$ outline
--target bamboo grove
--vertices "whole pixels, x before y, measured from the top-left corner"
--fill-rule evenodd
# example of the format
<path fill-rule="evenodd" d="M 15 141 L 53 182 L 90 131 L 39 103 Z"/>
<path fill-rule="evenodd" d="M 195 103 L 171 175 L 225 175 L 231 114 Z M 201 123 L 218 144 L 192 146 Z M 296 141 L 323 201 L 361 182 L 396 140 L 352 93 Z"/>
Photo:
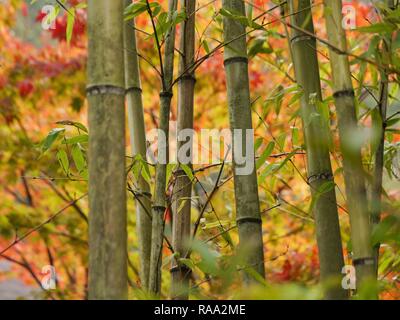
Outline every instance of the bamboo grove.
<path fill-rule="evenodd" d="M 64 129 L 51 132 L 39 146 L 44 154 L 58 143 L 67 149 L 56 153 L 56 160 L 71 181 L 70 160 L 88 184 L 88 243 L 87 298 L 95 300 L 110 299 L 164 299 L 183 300 L 209 297 L 198 288 L 207 287 L 208 293 L 225 297 L 241 297 L 240 293 L 249 290 L 262 298 L 264 291 L 275 290 L 271 279 L 284 277 L 292 265 L 285 265 L 282 272 L 274 276 L 269 273 L 269 264 L 288 253 L 269 253 L 271 246 L 282 241 L 283 235 L 274 236 L 274 216 L 289 214 L 301 222 L 290 230 L 288 236 L 309 228 L 316 246 L 316 281 L 309 285 L 319 289 L 313 298 L 335 300 L 380 298 L 388 260 L 387 247 L 394 248 L 394 261 L 398 258 L 400 219 L 398 211 L 399 202 L 391 201 L 398 187 L 400 150 L 398 139 L 398 93 L 394 90 L 400 77 L 399 36 L 400 9 L 396 0 L 378 0 L 374 8 L 379 18 L 378 22 L 354 29 L 369 38 L 369 48 L 363 54 L 346 26 L 342 0 L 325 0 L 315 3 L 309 0 L 266 1 L 224 0 L 211 2 L 190 0 L 89 0 L 76 9 L 67 1 L 61 1 L 60 10 L 66 9 L 72 24 L 77 10 L 87 10 L 87 37 L 86 96 L 88 107 L 88 128 L 75 121 L 64 121 L 59 124 L 77 129 L 79 136 L 67 137 Z M 211 87 L 208 97 L 204 92 L 201 101 L 220 99 L 224 106 L 221 115 L 231 138 L 219 137 L 222 128 L 215 129 L 201 144 L 213 144 L 204 157 L 218 161 L 200 165 L 196 134 L 203 131 L 198 113 L 209 113 L 212 122 L 213 110 L 203 110 L 197 99 L 201 86 Z M 264 102 L 253 90 L 252 60 L 256 58 L 292 84 L 288 90 L 282 85 L 264 95 L 268 97 Z M 280 126 L 279 117 L 271 117 L 267 107 L 279 114 L 281 108 L 287 108 L 291 131 L 276 135 L 271 126 Z M 51 222 L 52 218 L 0 250 L 2 258 L 16 244 Z M 306 193 L 308 202 L 300 209 L 284 199 L 287 188 L 296 200 Z M 217 79 L 202 72 L 205 64 L 211 73 L 220 70 L 222 89 L 216 94 L 211 90 Z M 157 90 L 156 102 L 149 106 L 149 90 Z M 212 17 L 206 24 L 202 13 L 211 7 Z M 150 58 L 142 54 L 143 46 L 154 53 Z M 149 120 L 154 124 L 153 137 L 149 138 Z M 46 182 L 57 191 L 56 179 Z M 80 210 L 76 200 L 68 198 L 76 210 Z M 232 285 L 235 295 L 222 291 Z M 283 62 L 276 52 L 287 58 L 287 66 Z M 392 261 L 391 272 L 396 272 L 396 262 Z M 212 28 L 213 33 L 207 41 L 207 30 Z M 277 81 L 264 74 L 267 82 Z M 369 101 L 369 107 L 363 107 L 364 99 Z M 385 190 L 390 183 L 393 192 Z M 276 191 L 278 182 L 283 191 Z"/>
<path fill-rule="evenodd" d="M 120 134 L 110 128 L 112 121 L 118 121 L 118 131 L 123 130 L 123 116 L 118 116 L 113 112 L 112 119 L 107 119 L 107 111 L 100 106 L 116 104 L 122 90 L 121 83 L 123 64 L 117 66 L 115 62 L 124 60 L 116 54 L 121 53 L 121 36 L 115 37 L 111 43 L 105 38 L 107 34 L 121 34 L 125 29 L 125 72 L 131 136 L 134 153 L 144 155 L 143 108 L 140 95 L 140 84 L 135 34 L 133 21 L 130 28 L 122 25 L 122 1 L 114 1 L 112 6 L 106 1 L 89 2 L 89 40 L 95 42 L 104 55 L 103 68 L 109 63 L 113 76 L 121 79 L 102 79 L 95 61 L 101 54 L 93 49 L 89 53 L 89 81 L 94 85 L 88 87 L 89 97 L 97 89 L 100 100 L 89 100 L 92 119 L 97 118 L 107 125 L 109 130 L 103 131 L 93 119 L 89 124 L 91 132 L 91 156 L 89 181 L 94 184 L 89 189 L 91 204 L 91 259 L 89 292 L 93 292 L 93 298 L 124 298 L 126 290 L 126 270 L 122 270 L 126 247 L 124 191 L 121 175 L 124 153 L 123 149 L 109 149 L 96 150 L 97 138 L 113 141 L 113 148 L 125 143 Z M 310 1 L 289 1 L 290 17 L 290 26 L 297 26 L 290 31 L 289 41 L 298 85 L 302 88 L 301 108 L 308 165 L 308 181 L 312 195 L 315 199 L 314 213 L 321 268 L 321 280 L 336 280 L 331 289 L 327 290 L 326 299 L 346 299 L 348 294 L 340 285 L 340 277 L 344 264 L 335 193 L 328 145 L 329 125 L 324 119 L 317 101 L 322 101 L 316 45 L 311 15 Z M 357 282 L 359 286 L 374 279 L 374 261 L 371 238 L 371 216 L 368 212 L 366 186 L 361 159 L 360 149 L 349 142 L 357 130 L 357 123 L 353 89 L 347 55 L 346 38 L 342 25 L 341 1 L 333 0 L 324 3 L 333 80 L 335 104 L 337 108 L 341 149 L 343 154 L 346 189 L 351 227 L 351 236 L 354 253 L 353 263 L 356 268 Z M 243 0 L 224 0 L 222 6 L 224 14 L 224 60 L 231 129 L 252 129 L 251 106 L 247 65 L 246 24 L 240 21 L 240 17 L 246 17 L 245 4 Z M 156 169 L 157 179 L 151 218 L 153 227 L 149 227 L 149 217 L 144 214 L 150 212 L 148 203 L 149 187 L 141 176 L 138 184 L 144 188 L 136 192 L 145 200 L 140 202 L 137 212 L 141 260 L 141 274 L 143 285 L 156 295 L 160 295 L 162 248 L 164 229 L 163 214 L 166 209 L 165 191 L 166 179 L 166 164 L 159 164 Z M 175 257 L 171 266 L 171 298 L 188 299 L 191 268 L 179 259 L 188 259 L 190 254 L 191 200 L 192 182 L 186 170 L 194 170 L 189 162 L 185 171 L 178 166 L 174 169 L 175 181 L 171 206 L 173 211 L 172 244 Z M 236 214 L 240 245 L 245 253 L 245 268 L 252 268 L 260 277 L 265 278 L 260 208 L 258 197 L 256 171 L 246 175 L 234 175 Z M 179 134 L 181 130 L 193 128 L 193 104 L 195 77 L 195 30 L 196 2 L 187 0 L 180 3 L 184 17 L 181 25 L 178 90 L 178 148 L 184 143 L 179 143 Z M 162 90 L 160 96 L 160 129 L 167 133 L 172 92 L 174 45 L 176 24 L 172 23 L 167 31 L 163 60 L 156 29 L 154 36 L 160 57 Z M 143 1 L 134 4 L 124 1 L 127 13 L 146 9 L 151 19 L 155 18 L 150 2 Z M 102 282 L 109 278 L 121 278 L 114 292 L 111 286 L 106 290 Z M 97 254 L 97 250 L 118 252 L 111 265 L 106 264 L 107 253 Z M 177 10 L 177 1 L 170 1 L 168 19 L 172 20 Z M 111 167 L 96 168 L 96 163 L 105 153 L 113 157 L 102 161 Z M 104 30 L 90 26 L 100 20 L 110 21 L 110 25 L 103 25 Z M 116 191 L 115 198 L 107 200 L 101 193 L 107 194 L 106 189 Z M 233 149 L 237 143 L 245 146 L 246 140 L 242 134 L 242 141 L 233 139 Z M 374 192 L 375 203 L 382 192 L 378 186 Z M 111 180 L 105 183 L 100 182 L 105 172 Z M 245 273 L 244 277 L 253 282 L 255 277 Z M 104 200 L 103 212 L 96 207 Z M 109 228 L 111 232 L 102 235 L 101 230 Z M 116 247 L 102 249 L 105 244 Z M 97 238 L 101 235 L 104 240 L 101 244 Z M 148 246 L 151 242 L 151 260 Z M 106 51 L 102 44 L 112 49 Z M 107 144 L 103 142 L 102 147 L 107 149 Z"/>

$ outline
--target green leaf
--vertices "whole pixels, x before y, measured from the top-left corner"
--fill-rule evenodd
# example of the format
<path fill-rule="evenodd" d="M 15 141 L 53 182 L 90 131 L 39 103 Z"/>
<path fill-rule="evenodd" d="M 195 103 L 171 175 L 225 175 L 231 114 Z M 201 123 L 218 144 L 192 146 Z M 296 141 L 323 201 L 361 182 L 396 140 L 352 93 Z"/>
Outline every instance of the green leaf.
<path fill-rule="evenodd" d="M 50 148 L 60 135 L 64 133 L 65 132 L 65 128 L 54 128 L 56 129 L 52 129 L 44 140 L 40 143 L 42 153 L 43 153 L 50 149 Z"/>
<path fill-rule="evenodd" d="M 266 286 L 268 285 L 264 278 L 257 272 L 256 272 L 254 268 L 252 268 L 246 267 L 245 269 L 244 267 L 244 272 L 252 278 L 259 283 L 264 286 Z"/>
<path fill-rule="evenodd" d="M 167 163 L 166 174 L 166 185 L 168 185 L 170 179 L 175 168 L 176 168 L 176 164 L 173 164 L 169 163 L 168 165 Z"/>
<path fill-rule="evenodd" d="M 168 31 L 170 27 L 170 23 L 168 21 L 168 15 L 166 12 L 162 12 L 159 16 L 157 20 L 157 28 L 156 26 L 157 36 L 158 34 L 159 38 L 163 38 L 166 34 Z"/>
<path fill-rule="evenodd" d="M 188 165 L 184 164 L 180 164 L 181 169 L 182 169 L 191 181 L 195 180 L 194 179 L 194 176 L 192 170 Z"/>
<path fill-rule="evenodd" d="M 179 261 L 179 263 L 183 264 L 189 268 L 189 269 L 193 270 L 195 268 L 195 264 L 191 259 L 185 258 L 181 258 L 177 261 Z"/>
<path fill-rule="evenodd" d="M 297 146 L 299 143 L 299 129 L 296 127 L 292 127 L 292 141 L 293 145 Z"/>
<path fill-rule="evenodd" d="M 272 48 L 268 46 L 265 45 L 268 44 L 265 37 L 258 37 L 260 38 L 256 38 L 252 45 L 250 47 L 248 53 L 249 58 L 251 58 L 261 53 L 268 54 L 273 52 Z"/>
<path fill-rule="evenodd" d="M 287 135 L 284 131 L 282 134 L 281 133 L 277 139 L 276 139 L 278 147 L 279 147 L 279 149 L 283 151 L 284 149 L 287 136 Z"/>
<path fill-rule="evenodd" d="M 262 137 L 260 137 L 256 139 L 255 143 L 255 147 L 254 148 L 256 152 L 261 146 L 264 140 Z"/>
<path fill-rule="evenodd" d="M 230 220 L 216 220 L 218 221 L 214 221 L 206 223 L 203 224 L 202 227 L 203 230 L 216 228 L 220 228 L 224 226 L 228 226 L 229 227 L 232 223 L 232 221 Z"/>
<path fill-rule="evenodd" d="M 126 20 L 130 20 L 135 17 L 148 10 L 148 8 L 147 4 L 145 0 L 141 0 L 141 1 L 133 3 L 126 7 L 124 11 L 125 19 Z M 153 15 L 156 13 L 158 15 L 159 11 L 160 4 L 156 2 L 151 2 L 149 5 Z"/>
<path fill-rule="evenodd" d="M 182 198 L 178 199 L 179 203 L 180 201 L 179 206 L 177 210 L 177 213 L 180 214 L 180 213 L 187 202 L 188 200 L 187 198 L 183 199 L 185 198 Z"/>
<path fill-rule="evenodd" d="M 134 17 L 147 10 L 147 5 L 145 1 L 139 1 L 141 2 L 137 2 L 133 3 L 126 7 L 124 11 L 124 15 L 126 16 L 126 20 L 131 19 Z"/>
<path fill-rule="evenodd" d="M 285 166 L 288 161 L 297 153 L 298 149 L 295 149 L 286 156 L 284 160 L 279 163 L 276 163 L 274 164 L 278 166 L 274 168 L 273 168 L 272 172 L 276 172 L 280 170 L 281 168 Z"/>
<path fill-rule="evenodd" d="M 67 153 L 62 149 L 58 150 L 58 151 L 56 156 L 59 162 L 61 167 L 68 177 L 69 175 L 69 161 Z"/>
<path fill-rule="evenodd" d="M 79 145 L 80 144 L 76 144 L 72 146 L 72 152 L 71 150 L 73 160 L 78 171 L 81 174 L 86 168 L 87 167 L 85 158 Z"/>
<path fill-rule="evenodd" d="M 150 183 L 151 181 L 151 177 L 148 163 L 146 162 L 140 154 L 138 154 L 138 157 L 141 165 L 140 167 L 140 171 L 141 175 L 146 181 L 146 182 Z"/>
<path fill-rule="evenodd" d="M 232 239 L 229 233 L 230 232 L 225 231 L 220 225 L 218 228 L 220 233 L 223 238 L 233 250 L 234 248 L 235 247 Z"/>
<path fill-rule="evenodd" d="M 61 143 L 65 144 L 69 144 L 84 143 L 88 143 L 89 136 L 86 134 L 82 134 L 84 135 L 80 135 L 70 138 L 66 139 Z"/>
<path fill-rule="evenodd" d="M 83 9 L 87 8 L 87 3 L 86 3 L 83 2 L 78 4 L 74 7 L 77 9 Z"/>
<path fill-rule="evenodd" d="M 288 106 L 289 106 L 298 101 L 303 95 L 303 91 L 299 91 L 297 92 L 292 96 L 288 102 Z"/>
<path fill-rule="evenodd" d="M 311 213 L 315 206 L 318 201 L 323 194 L 328 192 L 335 188 L 335 183 L 332 181 L 326 181 L 321 185 L 319 186 L 314 195 L 312 198 L 312 200 L 308 212 Z"/>
<path fill-rule="evenodd" d="M 78 122 L 67 120 L 62 120 L 64 121 L 60 121 L 56 122 L 56 124 L 68 126 L 72 126 L 87 133 L 88 133 L 88 129 L 82 124 Z"/>
<path fill-rule="evenodd" d="M 202 44 L 207 54 L 211 52 L 210 51 L 208 43 L 205 39 L 204 41 L 203 39 Z"/>
<path fill-rule="evenodd" d="M 400 121 L 400 117 L 396 117 L 398 118 L 393 118 L 387 121 L 387 127 L 390 127 L 396 124 Z"/>
<path fill-rule="evenodd" d="M 163 258 L 163 263 L 162 267 L 164 267 L 170 264 L 174 258 L 179 258 L 179 253 L 174 253 L 168 256 L 164 259 Z"/>
<path fill-rule="evenodd" d="M 385 23 L 380 22 L 380 23 L 373 24 L 368 26 L 357 28 L 356 31 L 370 33 L 388 33 L 393 32 L 396 28 L 395 26 L 391 24 Z"/>
<path fill-rule="evenodd" d="M 73 29 L 75 21 L 75 9 L 73 8 L 69 8 L 70 12 L 67 15 L 67 21 L 66 36 L 67 44 L 70 44 L 71 38 L 72 40 Z"/>
<path fill-rule="evenodd" d="M 245 26 L 249 26 L 253 23 L 249 22 L 249 21 L 247 17 L 242 15 L 239 13 L 235 13 L 232 11 L 224 9 L 226 8 L 221 8 L 220 10 L 220 14 L 231 19 L 235 20 Z"/>
<path fill-rule="evenodd" d="M 266 166 L 258 177 L 259 184 L 265 183 L 264 182 L 265 180 L 267 176 L 268 176 L 274 172 L 279 168 L 280 168 L 280 163 L 271 163 Z"/>
<path fill-rule="evenodd" d="M 154 3 L 156 4 L 152 6 L 155 8 L 152 8 L 152 13 L 153 17 L 155 17 L 161 12 L 162 8 L 162 7 L 159 3 L 155 2 Z"/>
<path fill-rule="evenodd" d="M 256 162 L 256 168 L 258 169 L 265 163 L 267 159 L 271 154 L 275 146 L 275 142 L 271 141 L 267 146 L 260 157 Z"/>
<path fill-rule="evenodd" d="M 195 265 L 206 274 L 217 275 L 220 273 L 217 262 L 217 260 L 220 256 L 220 254 L 216 251 L 209 248 L 206 244 L 197 241 L 193 241 L 193 251 L 199 254 L 202 260 Z"/>

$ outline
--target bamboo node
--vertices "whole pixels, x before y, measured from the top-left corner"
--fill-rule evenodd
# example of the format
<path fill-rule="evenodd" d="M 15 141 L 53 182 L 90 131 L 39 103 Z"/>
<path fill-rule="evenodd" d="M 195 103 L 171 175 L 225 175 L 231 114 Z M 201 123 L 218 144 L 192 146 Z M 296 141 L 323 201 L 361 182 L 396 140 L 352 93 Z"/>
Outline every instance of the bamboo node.
<path fill-rule="evenodd" d="M 372 257 L 361 257 L 363 258 L 359 258 L 353 259 L 353 264 L 354 266 L 363 265 L 374 265 L 375 263 L 375 259 Z"/>
<path fill-rule="evenodd" d="M 308 177 L 307 179 L 307 183 L 310 184 L 316 181 L 321 180 L 333 180 L 333 174 L 329 172 L 327 173 L 315 174 Z"/>
<path fill-rule="evenodd" d="M 159 96 L 161 97 L 172 98 L 173 96 L 172 92 L 168 91 L 164 91 L 160 92 Z"/>
<path fill-rule="evenodd" d="M 291 44 L 298 42 L 305 41 L 313 40 L 313 41 L 316 39 L 308 35 L 300 34 L 301 35 L 297 35 L 291 38 L 290 43 L 291 41 Z"/>
<path fill-rule="evenodd" d="M 111 94 L 123 96 L 125 95 L 125 88 L 119 87 L 120 86 L 108 85 L 94 85 L 86 88 L 87 97 L 88 96 L 92 96 L 108 94 L 113 95 Z"/>
<path fill-rule="evenodd" d="M 261 224 L 262 222 L 261 218 L 255 217 L 241 217 L 236 219 L 236 223 L 239 225 L 239 224 L 248 222 L 253 223 Z"/>
<path fill-rule="evenodd" d="M 334 92 L 333 97 L 336 99 L 342 97 L 354 97 L 355 95 L 354 90 L 352 89 L 343 89 L 345 90 L 341 90 Z"/>
<path fill-rule="evenodd" d="M 138 197 L 142 197 L 151 198 L 152 196 L 152 194 L 150 192 L 138 190 L 136 193 L 137 198 Z"/>
<path fill-rule="evenodd" d="M 151 198 L 152 196 L 153 195 L 149 192 L 145 191 L 142 192 L 143 195 L 148 197 Z"/>
<path fill-rule="evenodd" d="M 196 78 L 193 74 L 187 73 L 185 74 L 180 77 L 180 81 L 191 81 L 196 82 Z"/>
<path fill-rule="evenodd" d="M 170 272 L 172 273 L 179 272 L 183 272 L 188 273 L 192 271 L 190 268 L 183 264 L 179 264 L 177 265 L 176 265 L 170 268 Z"/>
<path fill-rule="evenodd" d="M 181 168 L 179 167 L 173 171 L 173 175 L 179 176 L 186 175 L 186 172 Z"/>
<path fill-rule="evenodd" d="M 234 57 L 228 58 L 224 60 L 224 66 L 226 67 L 231 64 L 234 63 L 238 62 L 242 62 L 248 64 L 248 58 L 246 57 L 241 56 L 239 57 Z"/>
<path fill-rule="evenodd" d="M 159 205 L 156 205 L 152 206 L 152 208 L 153 210 L 165 212 L 166 208 L 167 207 Z"/>
<path fill-rule="evenodd" d="M 132 86 L 127 88 L 126 89 L 126 94 L 132 92 L 137 92 L 141 93 L 142 92 L 142 88 L 136 86 Z"/>

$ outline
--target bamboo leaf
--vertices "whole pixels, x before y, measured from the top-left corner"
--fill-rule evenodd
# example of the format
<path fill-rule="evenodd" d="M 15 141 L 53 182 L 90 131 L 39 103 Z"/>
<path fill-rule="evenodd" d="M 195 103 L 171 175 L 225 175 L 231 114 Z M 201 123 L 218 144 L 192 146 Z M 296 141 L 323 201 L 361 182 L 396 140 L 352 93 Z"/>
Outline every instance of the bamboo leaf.
<path fill-rule="evenodd" d="M 267 159 L 271 154 L 273 150 L 275 147 L 275 142 L 271 141 L 267 146 L 260 157 L 256 162 L 256 168 L 258 169 L 265 163 Z"/>
<path fill-rule="evenodd" d="M 187 165 L 185 164 L 180 164 L 180 166 L 185 173 L 189 178 L 192 181 L 194 181 L 195 178 L 194 177 L 192 169 Z"/>
<path fill-rule="evenodd" d="M 181 198 L 176 201 L 179 201 L 179 206 L 177 210 L 177 213 L 180 214 L 185 205 L 189 199 L 185 198 Z"/>
<path fill-rule="evenodd" d="M 56 156 L 59 162 L 61 167 L 67 176 L 69 176 L 69 161 L 67 153 L 62 149 L 58 150 L 58 151 Z"/>
<path fill-rule="evenodd" d="M 88 143 L 89 136 L 86 134 L 82 134 L 84 135 L 79 135 L 74 137 L 65 139 L 62 143 L 65 144 L 71 144 L 84 143 Z"/>
<path fill-rule="evenodd" d="M 186 258 L 181 258 L 177 261 L 179 261 L 179 263 L 183 264 L 188 267 L 188 268 L 192 270 L 196 267 L 194 262 L 193 261 L 193 260 Z"/>
<path fill-rule="evenodd" d="M 64 134 L 65 130 L 65 128 L 55 128 L 50 131 L 46 138 L 42 141 L 40 145 L 42 153 L 46 152 L 53 144 L 61 134 Z"/>
<path fill-rule="evenodd" d="M 256 139 L 254 148 L 256 152 L 259 148 L 260 148 L 264 140 L 262 137 L 260 137 Z"/>
<path fill-rule="evenodd" d="M 76 144 L 72 146 L 71 154 L 76 167 L 79 173 L 83 172 L 86 168 L 87 167 L 85 158 L 79 145 L 80 144 Z"/>
<path fill-rule="evenodd" d="M 70 11 L 67 15 L 67 20 L 66 37 L 67 42 L 69 45 L 72 38 L 73 30 L 73 29 L 75 21 L 75 9 L 73 8 L 69 8 Z"/>
<path fill-rule="evenodd" d="M 260 53 L 268 54 L 273 52 L 272 48 L 268 46 L 266 46 L 266 38 L 264 37 L 258 37 L 260 38 L 256 38 L 252 45 L 250 47 L 248 51 L 248 55 L 250 59 Z"/>
<path fill-rule="evenodd" d="M 76 127 L 76 128 L 85 132 L 88 133 L 88 129 L 82 124 L 78 122 L 68 120 L 65 120 L 61 121 L 57 121 L 56 124 L 70 126 Z"/>
<path fill-rule="evenodd" d="M 370 33 L 389 33 L 394 31 L 396 27 L 391 24 L 381 22 L 379 23 L 373 24 L 368 26 L 357 28 L 356 31 Z"/>

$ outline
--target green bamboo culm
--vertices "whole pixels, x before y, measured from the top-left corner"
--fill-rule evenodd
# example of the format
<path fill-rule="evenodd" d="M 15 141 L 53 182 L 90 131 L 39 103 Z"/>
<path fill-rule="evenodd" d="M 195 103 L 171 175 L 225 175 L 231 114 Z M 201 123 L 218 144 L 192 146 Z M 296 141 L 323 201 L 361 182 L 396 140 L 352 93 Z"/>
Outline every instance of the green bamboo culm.
<path fill-rule="evenodd" d="M 374 262 L 371 239 L 371 228 L 369 216 L 364 173 L 362 162 L 361 147 L 359 140 L 360 135 L 357 120 L 354 90 L 352 84 L 349 63 L 347 55 L 342 53 L 347 52 L 346 36 L 342 24 L 342 4 L 341 0 L 324 0 L 324 8 L 326 23 L 326 27 L 328 36 L 330 61 L 333 81 L 334 99 L 338 116 L 338 121 L 340 144 L 343 157 L 343 165 L 346 190 L 347 204 L 350 218 L 352 253 L 352 258 L 356 271 L 357 289 L 372 284 L 376 280 L 374 268 Z"/>
<path fill-rule="evenodd" d="M 342 271 L 344 263 L 340 230 L 332 170 L 329 151 L 329 119 L 325 119 L 323 110 L 322 99 L 319 70 L 316 48 L 316 39 L 309 34 L 314 34 L 310 0 L 289 0 L 289 9 L 291 24 L 300 28 L 291 30 L 290 44 L 296 79 L 303 92 L 300 103 L 307 157 L 308 180 L 313 198 L 313 213 L 315 220 L 316 234 L 320 265 L 320 280 L 326 286 L 325 299 L 346 299 L 349 293 L 341 287 Z M 302 33 L 301 29 L 308 30 L 308 34 Z"/>
<path fill-rule="evenodd" d="M 123 0 L 88 0 L 88 74 L 87 95 L 89 106 L 89 126 L 90 130 L 89 147 L 89 275 L 89 299 L 127 299 L 127 233 L 126 200 L 125 145 L 125 110 L 124 106 L 125 94 L 124 70 L 123 29 Z"/>
<path fill-rule="evenodd" d="M 126 21 L 124 25 L 124 43 L 125 65 L 125 78 L 126 96 L 131 147 L 132 157 L 139 155 L 146 160 L 146 142 L 144 117 L 140 74 L 135 27 L 135 22 L 133 18 L 131 21 Z M 136 201 L 136 223 L 138 242 L 140 265 L 140 277 L 142 288 L 148 290 L 150 262 L 152 225 L 151 218 L 151 199 L 150 186 L 140 173 L 136 181 L 134 190 Z M 129 6 L 133 2 L 130 0 L 124 0 L 124 7 Z"/>
<path fill-rule="evenodd" d="M 370 202 L 371 212 L 371 220 L 373 227 L 376 227 L 380 222 L 382 207 L 382 200 L 383 188 L 382 184 L 383 180 L 384 158 L 385 136 L 387 112 L 389 93 L 389 83 L 388 70 L 385 68 L 379 70 L 380 76 L 380 88 L 378 110 L 378 117 L 374 120 L 379 122 L 380 126 L 377 138 L 378 144 L 374 156 L 373 181 L 372 181 Z M 382 58 L 390 61 L 390 55 L 392 44 L 392 39 L 393 35 L 391 32 L 390 35 L 383 38 L 381 45 L 381 52 Z M 380 243 L 376 243 L 374 247 L 375 271 L 377 277 L 378 275 L 379 253 Z M 394 0 L 385 0 L 387 8 L 387 12 L 384 12 L 385 15 L 390 14 L 395 8 Z"/>
<path fill-rule="evenodd" d="M 188 129 L 193 129 L 193 118 L 195 75 L 192 67 L 194 62 L 195 54 L 195 19 L 196 1 L 190 0 L 181 0 L 181 8 L 185 10 L 186 18 L 182 25 L 180 43 L 180 50 L 181 54 L 179 64 L 178 100 L 177 139 L 177 147 L 178 153 L 183 145 L 188 146 L 188 144 L 193 143 L 192 137 L 186 137 L 180 136 Z M 175 180 L 172 203 L 173 213 L 172 245 L 178 257 L 188 258 L 191 226 L 191 204 L 192 182 L 183 169 L 179 165 L 174 172 Z M 178 259 L 174 259 L 171 268 L 171 299 L 188 300 L 190 271 L 185 265 L 179 263 Z M 192 168 L 191 160 L 185 164 L 188 168 Z M 194 155 L 189 154 L 189 159 Z"/>
<path fill-rule="evenodd" d="M 164 235 L 164 215 L 166 208 L 166 186 L 167 164 L 159 161 L 156 166 L 156 172 L 155 185 L 152 210 L 152 227 L 151 250 L 149 284 L 149 291 L 155 296 L 159 296 L 161 288 L 161 274 L 162 250 Z M 171 101 L 173 95 L 172 92 L 173 74 L 174 68 L 175 38 L 176 28 L 174 25 L 167 33 L 165 43 L 163 66 L 162 89 L 160 96 L 159 136 L 158 141 L 158 160 L 163 159 L 168 163 L 169 144 L 168 146 L 169 132 L 169 120 Z M 173 14 L 177 11 L 177 4 L 178 0 L 169 0 L 168 19 L 172 19 Z M 161 135 L 166 139 L 160 139 Z"/>
<path fill-rule="evenodd" d="M 240 254 L 244 257 L 244 268 L 251 268 L 255 271 L 263 278 L 265 277 L 262 229 L 256 172 L 254 162 L 253 168 L 250 173 L 244 172 L 239 173 L 240 169 L 244 169 L 235 160 L 237 156 L 234 151 L 239 147 L 247 153 L 253 151 L 253 143 L 246 143 L 247 130 L 252 129 L 252 121 L 249 82 L 246 38 L 244 25 L 238 21 L 229 17 L 223 17 L 223 26 L 224 42 L 227 43 L 224 52 L 224 61 L 226 77 L 230 124 L 233 137 L 234 179 L 234 183 L 236 210 L 236 220 L 238 225 Z M 243 16 L 246 16 L 245 11 L 245 5 L 243 0 L 223 0 L 223 8 L 229 12 Z M 250 272 L 244 272 L 244 278 L 247 283 L 254 279 L 254 276 L 249 276 Z M 235 132 L 240 134 L 236 136 Z"/>

